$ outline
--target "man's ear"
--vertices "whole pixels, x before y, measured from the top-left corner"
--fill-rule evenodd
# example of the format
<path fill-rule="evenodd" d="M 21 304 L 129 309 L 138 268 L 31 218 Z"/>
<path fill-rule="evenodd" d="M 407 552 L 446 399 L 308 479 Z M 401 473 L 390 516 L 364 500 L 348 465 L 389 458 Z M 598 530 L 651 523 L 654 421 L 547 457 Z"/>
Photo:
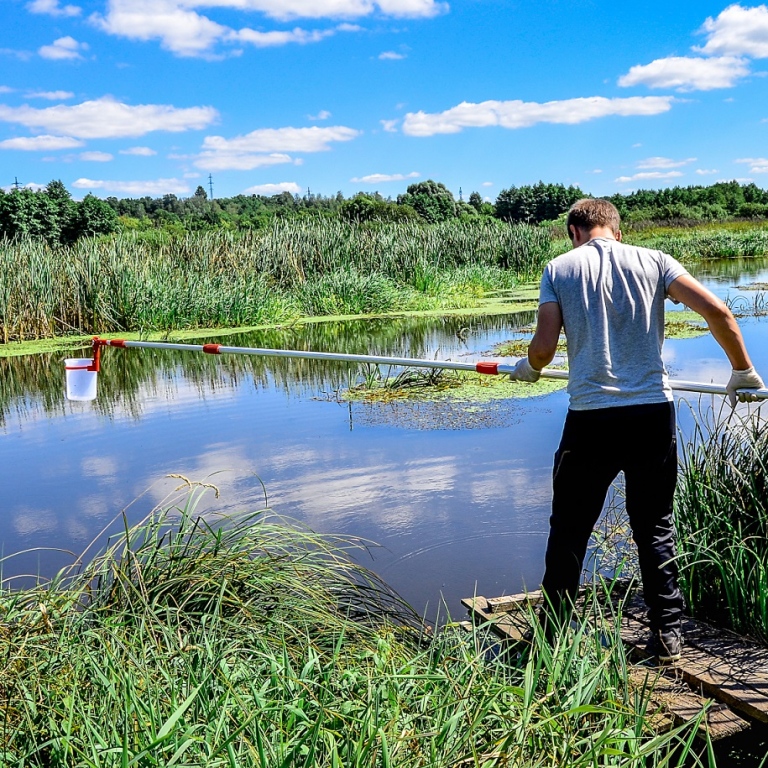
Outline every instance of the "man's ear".
<path fill-rule="evenodd" d="M 619 242 L 623 241 L 622 240 L 622 234 L 621 230 L 617 230 L 615 234 L 615 239 Z"/>

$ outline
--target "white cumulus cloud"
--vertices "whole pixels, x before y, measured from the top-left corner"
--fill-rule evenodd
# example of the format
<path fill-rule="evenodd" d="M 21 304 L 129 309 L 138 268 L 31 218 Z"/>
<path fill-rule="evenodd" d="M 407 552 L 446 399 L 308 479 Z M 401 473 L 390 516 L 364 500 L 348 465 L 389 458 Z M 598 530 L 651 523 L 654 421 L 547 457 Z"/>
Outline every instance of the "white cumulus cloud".
<path fill-rule="evenodd" d="M 491 100 L 479 103 L 464 102 L 443 112 L 430 114 L 422 111 L 406 114 L 403 125 L 403 133 L 414 136 L 428 136 L 461 132 L 464 128 L 498 126 L 509 129 L 529 127 L 541 123 L 576 124 L 608 116 L 642 116 L 659 114 L 670 110 L 674 99 L 668 96 L 619 98 L 588 97 L 546 102 L 501 101 Z"/>
<path fill-rule="evenodd" d="M 323 121 L 329 119 L 332 115 L 331 111 L 322 110 L 315 115 L 307 115 L 307 119 L 311 121 Z"/>
<path fill-rule="evenodd" d="M 89 46 L 85 43 L 80 43 L 70 36 L 66 36 L 57 39 L 50 45 L 43 46 L 38 49 L 38 52 L 41 57 L 51 60 L 75 60 L 82 59 L 81 51 L 87 50 Z"/>
<path fill-rule="evenodd" d="M 120 154 L 126 155 L 139 156 L 143 156 L 147 157 L 156 155 L 158 153 L 156 151 L 148 147 L 144 146 L 137 146 L 124 149 L 119 151 Z"/>
<path fill-rule="evenodd" d="M 395 133 L 397 132 L 397 126 L 399 122 L 399 119 L 393 119 L 389 120 L 383 119 L 379 121 L 384 131 L 386 132 Z"/>
<path fill-rule="evenodd" d="M 227 7 L 260 12 L 274 19 L 285 20 L 300 18 L 360 18 L 377 13 L 383 15 L 396 17 L 427 18 L 435 16 L 447 10 L 449 4 L 432 0 L 207 0 L 187 0 L 185 4 L 194 6 L 199 5 Z"/>
<path fill-rule="evenodd" d="M 490 187 L 494 185 L 494 183 L 490 181 L 486 181 L 482 183 L 483 188 L 484 187 Z"/>
<path fill-rule="evenodd" d="M 768 173 L 768 158 L 742 158 L 735 161 L 737 163 L 750 165 L 750 173 L 760 174 L 764 173 Z"/>
<path fill-rule="evenodd" d="M 695 173 L 698 175 L 710 175 L 719 173 L 720 172 L 716 169 L 696 169 Z"/>
<path fill-rule="evenodd" d="M 305 44 L 318 42 L 335 34 L 336 29 L 318 30 L 305 30 L 301 28 L 295 28 L 291 30 L 273 30 L 264 32 L 246 28 L 236 31 L 232 31 L 227 34 L 226 41 L 234 41 L 251 44 L 257 47 L 275 47 L 293 43 L 298 44 Z"/>
<path fill-rule="evenodd" d="M 59 5 L 59 0 L 34 0 L 27 5 L 27 9 L 32 13 L 37 14 L 42 14 L 61 17 L 71 17 L 78 16 L 81 12 L 81 8 L 77 6 L 68 4 L 63 6 Z"/>
<path fill-rule="evenodd" d="M 136 137 L 155 131 L 178 132 L 205 128 L 217 119 L 219 113 L 211 107 L 176 108 L 170 105 L 149 104 L 132 106 L 108 97 L 102 98 L 75 105 L 58 105 L 39 109 L 24 105 L 18 107 L 0 106 L 0 122 L 13 123 L 84 139 Z"/>
<path fill-rule="evenodd" d="M 382 174 L 378 173 L 350 179 L 351 182 L 356 183 L 376 184 L 380 183 L 400 181 L 417 178 L 421 175 L 416 171 L 406 174 Z"/>
<path fill-rule="evenodd" d="M 284 153 L 256 154 L 243 153 L 235 151 L 230 152 L 202 151 L 195 162 L 196 166 L 205 170 L 213 171 L 228 170 L 252 170 L 257 168 L 294 162 L 292 157 Z"/>
<path fill-rule="evenodd" d="M 62 136 L 43 135 L 32 137 L 19 137 L 0 141 L 0 149 L 31 151 L 52 151 L 75 148 L 83 146 L 84 142 L 78 140 L 70 137 Z"/>
<path fill-rule="evenodd" d="M 293 182 L 282 182 L 280 183 L 269 183 L 252 186 L 244 190 L 242 194 L 247 194 L 269 196 L 279 194 L 283 192 L 288 192 L 292 194 L 300 193 L 301 189 L 297 183 Z"/>
<path fill-rule="evenodd" d="M 108 162 L 114 159 L 112 154 L 100 151 L 87 151 L 79 154 L 79 158 L 81 161 L 92 162 Z"/>
<path fill-rule="evenodd" d="M 768 58 L 768 8 L 765 4 L 750 8 L 743 7 L 737 3 L 729 6 L 714 19 L 710 17 L 705 21 L 702 30 L 707 34 L 707 43 L 698 50 L 702 53 L 709 55 L 747 56 L 753 58 Z"/>
<path fill-rule="evenodd" d="M 290 12 L 290 2 L 260 3 L 250 0 L 109 0 L 105 15 L 93 14 L 90 21 L 107 33 L 135 40 L 159 40 L 162 47 L 179 56 L 216 58 L 215 49 L 219 44 L 236 45 L 247 44 L 259 47 L 271 47 L 292 44 L 305 44 L 318 42 L 339 32 L 359 31 L 359 27 L 346 23 L 322 30 L 306 30 L 299 27 L 289 30 L 257 30 L 246 27 L 237 29 L 220 24 L 195 10 L 194 8 L 214 6 L 239 10 L 255 10 L 275 16 L 283 5 L 286 12 L 278 15 L 284 19 L 298 16 L 327 17 L 353 15 L 332 12 L 334 1 L 313 4 L 299 1 L 299 6 L 316 7 L 321 13 L 298 14 Z"/>
<path fill-rule="evenodd" d="M 401 60 L 406 58 L 405 54 L 398 53 L 394 51 L 386 51 L 379 54 L 378 58 L 381 60 Z"/>
<path fill-rule="evenodd" d="M 331 126 L 325 127 L 313 126 L 302 128 L 287 127 L 275 129 L 257 129 L 247 134 L 229 139 L 219 136 L 209 136 L 204 139 L 201 151 L 195 163 L 199 167 L 208 170 L 248 170 L 258 167 L 294 161 L 287 153 L 292 152 L 310 153 L 329 150 L 332 143 L 349 141 L 360 135 L 360 131 L 342 126 Z"/>
<path fill-rule="evenodd" d="M 165 194 L 184 194 L 190 192 L 190 187 L 184 182 L 174 178 L 141 181 L 95 180 L 84 178 L 79 178 L 71 185 L 78 189 L 82 189 L 91 191 L 98 190 L 121 193 L 130 196 L 161 196 Z"/>
<path fill-rule="evenodd" d="M 661 180 L 675 178 L 682 176 L 683 174 L 678 171 L 672 171 L 666 172 L 656 171 L 654 172 L 640 172 L 630 176 L 622 176 L 615 179 L 616 182 L 621 183 L 625 183 L 634 181 L 651 180 Z"/>
<path fill-rule="evenodd" d="M 70 99 L 74 96 L 74 93 L 62 90 L 57 90 L 55 91 L 30 91 L 26 93 L 26 98 L 38 98 L 53 101 L 58 101 Z"/>
<path fill-rule="evenodd" d="M 656 156 L 644 159 L 637 162 L 637 169 L 670 169 L 682 167 L 688 164 L 695 162 L 698 158 L 689 158 L 682 160 L 676 160 L 669 158 Z"/>
<path fill-rule="evenodd" d="M 708 90 L 732 87 L 739 79 L 748 75 L 750 71 L 746 59 L 732 56 L 724 56 L 713 58 L 687 57 L 670 57 L 658 59 L 646 65 L 634 65 L 628 73 L 619 78 L 618 84 L 623 87 L 643 85 L 653 88 L 674 88 L 681 92 L 697 90 Z"/>

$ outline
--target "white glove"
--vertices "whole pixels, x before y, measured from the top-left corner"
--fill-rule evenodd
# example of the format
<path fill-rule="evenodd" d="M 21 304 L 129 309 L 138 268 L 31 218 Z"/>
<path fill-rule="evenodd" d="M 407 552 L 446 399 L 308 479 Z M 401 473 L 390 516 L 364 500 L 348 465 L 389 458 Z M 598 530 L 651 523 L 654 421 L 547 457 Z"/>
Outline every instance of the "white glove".
<path fill-rule="evenodd" d="M 538 382 L 541 372 L 531 366 L 527 357 L 527 356 L 519 360 L 512 371 L 508 375 L 510 381 Z"/>
<path fill-rule="evenodd" d="M 758 398 L 754 395 L 747 392 L 741 393 L 736 391 L 740 389 L 761 389 L 765 386 L 762 379 L 756 372 L 754 367 L 744 370 L 733 370 L 726 389 L 731 407 L 735 407 L 737 402 L 755 402 Z"/>

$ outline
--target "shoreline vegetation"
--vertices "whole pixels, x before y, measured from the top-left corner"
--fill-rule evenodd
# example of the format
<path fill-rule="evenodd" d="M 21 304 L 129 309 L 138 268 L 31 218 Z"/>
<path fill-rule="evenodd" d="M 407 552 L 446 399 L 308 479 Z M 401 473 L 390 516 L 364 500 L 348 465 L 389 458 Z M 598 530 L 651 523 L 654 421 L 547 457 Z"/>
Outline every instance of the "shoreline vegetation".
<path fill-rule="evenodd" d="M 176 236 L 154 232 L 81 239 L 70 245 L 49 245 L 41 240 L 26 239 L 0 242 L 0 356 L 70 347 L 73 340 L 98 334 L 139 338 L 191 338 L 334 318 L 377 317 L 407 313 L 498 313 L 535 308 L 538 278 L 545 263 L 570 246 L 547 227 L 505 223 L 489 218 L 472 221 L 455 220 L 432 225 L 415 222 L 359 223 L 319 219 L 276 220 L 269 228 L 242 233 L 212 232 Z M 768 254 L 768 229 L 756 225 L 716 229 L 644 230 L 625 239 L 668 252 L 685 263 L 712 258 L 746 258 Z"/>
<path fill-rule="evenodd" d="M 604 613 L 605 595 L 599 585 L 575 627 L 567 631 L 554 649 L 540 643 L 522 652 L 502 649 L 482 627 L 467 633 L 449 622 L 434 632 L 376 576 L 357 562 L 370 545 L 363 541 L 322 536 L 272 515 L 269 509 L 232 518 L 196 516 L 195 509 L 203 493 L 217 489 L 183 479 L 186 497 L 171 501 L 112 541 L 100 555 L 89 554 L 44 585 L 0 593 L 0 691 L 5 702 L 2 744 L 3 764 L 10 766 L 255 766 L 446 768 L 450 766 L 618 766 L 638 768 L 705 765 L 711 746 L 693 741 L 698 719 L 661 734 L 653 733 L 657 714 L 649 704 L 650 685 L 631 684 L 615 617 Z"/>
<path fill-rule="evenodd" d="M 0 587 L 0 697 L 5 701 L 2 759 L 8 766 L 357 766 L 361 768 L 518 765 L 715 766 L 711 745 L 693 745 L 694 723 L 654 736 L 647 690 L 631 687 L 616 616 L 600 613 L 606 598 L 597 584 L 587 612 L 551 651 L 544 646 L 519 655 L 501 653 L 481 628 L 467 635 L 452 627 L 426 633 L 418 616 L 372 573 L 357 564 L 368 543 L 320 536 L 274 517 L 269 510 L 233 518 L 201 519 L 194 514 L 203 486 L 189 483 L 188 495 L 156 510 L 153 516 L 46 584 L 19 590 Z M 355 217 L 271 217 L 249 231 L 126 228 L 123 233 L 56 243 L 29 238 L 0 241 L 0 357 L 82 348 L 93 334 L 137 338 L 203 338 L 348 318 L 394 318 L 414 314 L 489 314 L 536 309 L 537 281 L 545 262 L 569 247 L 558 224 L 508 223 L 476 211 L 429 224 L 412 197 L 413 215 L 385 221 L 362 215 L 389 203 L 358 200 Z M 711 610 L 727 625 L 768 641 L 768 550 L 765 546 L 768 434 L 763 421 L 726 422 L 716 418 L 685 447 L 677 505 L 683 584 L 693 615 Z M 768 254 L 768 227 L 757 222 L 721 222 L 685 227 L 644 226 L 639 209 L 625 240 L 665 251 L 686 263 L 713 258 L 748 258 Z M 107 398 L 131 401 L 155 373 L 125 355 L 100 380 Z M 33 355 L 27 370 L 13 372 L 10 360 L 0 360 L 9 397 L 61 377 Z M 183 363 L 196 377 L 207 377 L 215 361 L 195 358 Z M 387 377 L 371 383 L 384 399 L 396 396 Z M 745 312 L 766 311 L 764 295 L 745 303 Z M 681 312 L 674 333 L 695 332 Z M 506 189 L 509 210 L 522 199 Z M 681 213 L 669 203 L 670 221 Z M 89 199 L 93 217 L 103 211 Z M 63 408 L 54 398 L 43 407 Z"/>

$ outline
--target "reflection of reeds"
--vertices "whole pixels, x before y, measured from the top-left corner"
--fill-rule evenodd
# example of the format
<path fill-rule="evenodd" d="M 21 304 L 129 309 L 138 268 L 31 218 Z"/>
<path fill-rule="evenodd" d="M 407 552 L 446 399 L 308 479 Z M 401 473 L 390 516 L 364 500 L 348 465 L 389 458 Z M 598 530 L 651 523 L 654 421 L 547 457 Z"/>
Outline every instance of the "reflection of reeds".
<path fill-rule="evenodd" d="M 3 764 L 30 766 L 186 766 L 413 768 L 452 766 L 618 765 L 631 767 L 699 765 L 691 750 L 691 725 L 654 738 L 648 729 L 647 690 L 630 686 L 617 623 L 601 613 L 599 599 L 588 610 L 589 622 L 563 634 L 554 649 L 542 644 L 530 653 L 491 655 L 483 628 L 467 636 L 452 629 L 424 634 L 417 616 L 383 582 L 349 558 L 356 542 L 320 536 L 262 513 L 218 520 L 195 517 L 196 494 L 174 512 L 159 512 L 126 533 L 80 571 L 64 571 L 47 586 L 0 595 L 3 671 L 0 689 L 4 703 Z"/>
<path fill-rule="evenodd" d="M 682 468 L 676 503 L 676 513 L 681 556 L 681 576 L 691 613 L 768 641 L 768 477 L 768 421 L 758 411 L 742 419 L 732 415 L 726 422 L 706 423 L 699 419 L 682 455 Z"/>
<path fill-rule="evenodd" d="M 82 239 L 71 246 L 52 247 L 42 242 L 27 240 L 0 243 L 0 329 L 3 342 L 79 333 L 256 325 L 311 314 L 352 314 L 441 305 L 436 294 L 457 294 L 468 286 L 486 291 L 535 277 L 551 254 L 551 241 L 545 231 L 524 225 L 512 226 L 492 221 L 474 224 L 456 222 L 427 226 L 409 223 L 366 225 L 315 219 L 311 220 L 278 220 L 268 229 L 236 234 L 220 232 L 171 237 L 125 235 L 101 239 Z M 461 296 L 455 296 L 451 306 L 461 306 Z"/>
<path fill-rule="evenodd" d="M 102 354 L 98 399 L 93 405 L 100 413 L 111 414 L 117 406 L 137 414 L 141 411 L 141 391 L 155 392 L 178 377 L 207 390 L 235 386 L 245 378 L 251 379 L 259 389 L 274 385 L 282 391 L 315 394 L 348 386 L 357 377 L 358 367 L 326 361 L 236 356 L 212 357 L 208 355 L 157 350 L 128 350 L 106 349 Z M 465 316 L 440 318 L 388 318 L 338 322 L 309 323 L 280 329 L 267 329 L 246 334 L 232 334 L 217 340 L 232 346 L 292 349 L 364 354 L 423 356 L 445 336 L 452 338 L 470 322 Z M 49 413 L 61 413 L 65 409 L 63 358 L 82 354 L 76 351 L 5 358 L 0 358 L 0 424 L 14 407 L 23 414 L 32 405 Z M 530 322 L 531 313 L 522 313 L 518 316 L 492 316 L 471 320 L 474 326 L 487 330 L 496 330 Z"/>

